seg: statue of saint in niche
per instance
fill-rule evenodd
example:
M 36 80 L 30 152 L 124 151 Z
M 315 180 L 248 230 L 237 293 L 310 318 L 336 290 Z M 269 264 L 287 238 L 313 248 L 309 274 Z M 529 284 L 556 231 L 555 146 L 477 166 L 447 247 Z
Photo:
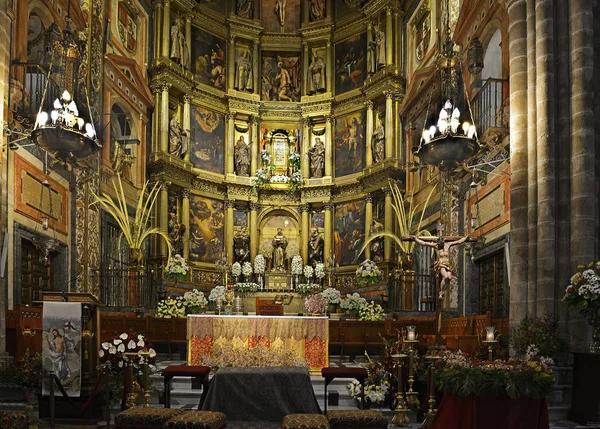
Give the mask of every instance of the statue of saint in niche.
M 252 19 L 253 17 L 253 1 L 251 0 L 237 0 L 237 15 L 240 17 L 248 19 Z
M 311 21 L 316 21 L 325 18 L 325 12 L 326 14 L 325 5 L 325 0 L 310 0 L 309 17 Z
M 380 262 L 383 261 L 384 253 L 384 242 L 383 238 L 379 238 L 372 241 L 370 245 L 371 251 L 371 259 L 376 262 Z M 384 225 L 374 218 L 370 227 L 370 233 L 369 231 L 371 237 L 384 231 Z
M 245 143 L 244 136 L 240 135 L 239 139 L 235 145 L 234 151 L 235 171 L 236 175 L 243 176 L 250 176 L 250 171 L 251 157 L 249 145 Z
M 319 92 L 325 92 L 325 63 L 323 60 L 323 58 L 318 55 L 317 51 L 313 49 L 312 52 L 312 60 L 309 66 L 308 71 L 309 76 L 308 79 L 308 93 L 313 94 Z
M 373 133 L 373 154 L 375 162 L 382 162 L 385 158 L 385 129 L 381 118 L 377 118 L 377 125 Z
M 275 15 L 276 15 L 278 20 L 281 27 L 284 27 L 285 23 L 285 16 L 286 0 L 276 0 L 274 11 Z
M 324 241 L 321 233 L 319 233 L 317 226 L 313 226 L 309 241 L 309 257 L 308 255 L 309 265 L 313 266 L 319 263 L 323 263 L 323 257 Z
M 242 263 L 250 260 L 250 237 L 247 231 L 246 227 L 242 227 L 242 229 L 235 235 L 234 240 L 234 248 L 235 258 L 236 262 Z
M 319 178 L 323 177 L 324 162 L 325 154 L 325 149 L 324 145 L 319 137 L 315 138 L 315 143 L 313 147 L 309 149 L 310 169 L 311 177 L 315 178 Z
M 169 151 L 170 155 L 182 159 L 188 149 L 186 141 L 187 133 L 180 124 L 178 119 L 174 114 L 170 121 L 169 130 Z
M 272 241 L 273 251 L 272 261 L 273 271 L 284 271 L 285 269 L 286 252 L 287 244 L 287 239 L 283 233 L 281 228 L 277 228 L 277 234 L 274 236 Z
M 244 50 L 238 58 L 237 65 L 237 72 L 235 84 L 235 88 L 241 91 L 253 91 L 253 73 L 251 60 L 249 50 Z
M 189 59 L 187 43 L 183 30 L 183 25 L 181 19 L 177 18 L 171 28 L 171 45 L 170 58 L 174 60 L 184 68 L 189 68 Z
M 385 33 L 380 28 L 379 24 L 375 23 L 373 29 L 373 37 L 369 44 L 367 58 L 367 70 L 369 74 L 373 74 L 380 68 L 384 67 L 386 63 L 385 60 Z

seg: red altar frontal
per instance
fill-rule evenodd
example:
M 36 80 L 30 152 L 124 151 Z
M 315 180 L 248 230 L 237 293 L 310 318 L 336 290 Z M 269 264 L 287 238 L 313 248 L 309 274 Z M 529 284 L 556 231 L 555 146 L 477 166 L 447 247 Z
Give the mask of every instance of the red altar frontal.
M 237 347 L 250 347 L 258 343 L 265 344 L 270 348 L 284 348 L 305 359 L 308 363 L 312 371 L 318 371 L 322 368 L 328 366 L 329 322 L 328 317 L 265 316 L 228 316 L 206 315 L 189 315 L 187 321 L 188 365 L 199 365 L 202 357 L 210 354 L 213 345 Z

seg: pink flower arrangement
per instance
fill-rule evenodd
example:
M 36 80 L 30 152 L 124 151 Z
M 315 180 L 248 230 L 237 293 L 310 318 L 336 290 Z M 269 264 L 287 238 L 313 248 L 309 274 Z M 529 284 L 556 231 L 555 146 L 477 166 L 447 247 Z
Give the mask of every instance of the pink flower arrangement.
M 313 314 L 318 314 L 325 313 L 327 309 L 328 304 L 324 297 L 323 297 L 322 293 L 318 293 L 311 296 L 305 300 L 305 307 L 307 311 Z

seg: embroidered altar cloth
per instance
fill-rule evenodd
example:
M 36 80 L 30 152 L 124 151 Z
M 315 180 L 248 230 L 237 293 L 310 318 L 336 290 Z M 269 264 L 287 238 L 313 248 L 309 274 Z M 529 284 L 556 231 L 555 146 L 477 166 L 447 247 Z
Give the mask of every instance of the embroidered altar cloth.
M 271 349 L 284 348 L 305 359 L 312 371 L 318 371 L 322 368 L 328 366 L 329 329 L 329 319 L 325 317 L 275 316 L 229 316 L 207 315 L 187 315 L 188 365 L 199 365 L 202 357 L 210 354 L 213 345 L 228 347 L 252 347 L 259 343 L 266 345 Z

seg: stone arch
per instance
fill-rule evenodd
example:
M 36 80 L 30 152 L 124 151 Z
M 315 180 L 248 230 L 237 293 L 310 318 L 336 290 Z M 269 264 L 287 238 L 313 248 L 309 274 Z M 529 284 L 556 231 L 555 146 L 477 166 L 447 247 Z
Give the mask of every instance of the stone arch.
M 288 242 L 286 257 L 289 260 L 292 256 L 301 254 L 301 223 L 299 214 L 291 208 L 285 207 L 273 207 L 260 213 L 257 220 L 259 241 L 259 253 L 263 254 L 267 259 L 271 259 L 272 246 L 271 241 L 277 232 L 277 228 L 281 227 Z

